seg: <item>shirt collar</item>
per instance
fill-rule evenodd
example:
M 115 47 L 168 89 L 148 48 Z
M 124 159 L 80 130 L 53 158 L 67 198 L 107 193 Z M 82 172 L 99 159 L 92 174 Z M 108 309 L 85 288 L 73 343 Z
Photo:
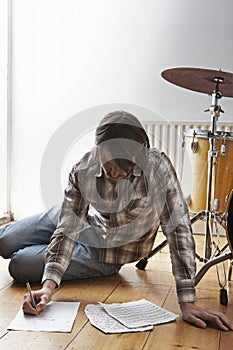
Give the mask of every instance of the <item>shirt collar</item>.
M 134 167 L 132 172 L 135 177 L 141 176 L 142 174 L 142 169 L 136 164 Z M 104 172 L 103 168 L 100 164 L 99 170 L 97 172 L 95 176 L 97 177 L 101 177 Z

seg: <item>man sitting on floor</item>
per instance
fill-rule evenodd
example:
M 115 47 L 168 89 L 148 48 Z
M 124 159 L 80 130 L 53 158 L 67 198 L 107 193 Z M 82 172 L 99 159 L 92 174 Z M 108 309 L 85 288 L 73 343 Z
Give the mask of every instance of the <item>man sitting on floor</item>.
M 150 148 L 148 136 L 138 119 L 133 115 L 123 111 L 116 111 L 105 116 L 96 129 L 96 146 L 75 165 L 70 173 L 68 185 L 65 191 L 64 200 L 61 208 L 55 207 L 45 213 L 21 220 L 0 230 L 0 254 L 6 258 L 12 258 L 9 267 L 12 278 L 23 283 L 25 275 L 32 282 L 42 281 L 42 288 L 32 292 L 38 306 L 33 309 L 31 297 L 27 295 L 23 304 L 24 313 L 36 314 L 41 313 L 51 299 L 55 288 L 60 285 L 62 279 L 67 280 L 109 275 L 118 272 L 123 264 L 138 260 L 148 255 L 152 248 L 159 226 L 161 227 L 169 245 L 173 272 L 175 280 L 178 299 L 183 319 L 199 327 L 205 328 L 209 322 L 223 330 L 233 330 L 233 323 L 223 314 L 196 306 L 195 281 L 196 266 L 195 261 L 195 248 L 187 205 L 184 198 L 174 169 L 168 157 L 157 149 Z

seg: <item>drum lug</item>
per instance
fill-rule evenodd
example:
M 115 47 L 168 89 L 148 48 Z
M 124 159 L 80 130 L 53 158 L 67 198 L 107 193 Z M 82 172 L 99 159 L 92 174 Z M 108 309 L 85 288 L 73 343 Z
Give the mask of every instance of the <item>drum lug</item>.
M 192 143 L 191 141 L 191 149 L 193 153 L 196 153 L 198 149 L 198 142 L 193 141 Z
M 226 144 L 224 139 L 224 143 L 221 144 L 220 153 L 221 156 L 226 156 L 227 145 Z

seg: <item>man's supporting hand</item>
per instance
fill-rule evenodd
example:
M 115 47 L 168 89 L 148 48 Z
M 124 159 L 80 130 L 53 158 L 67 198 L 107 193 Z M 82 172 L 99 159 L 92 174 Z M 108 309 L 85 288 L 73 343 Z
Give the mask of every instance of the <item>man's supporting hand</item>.
M 183 320 L 184 320 L 200 328 L 205 328 L 209 325 L 210 325 L 223 331 L 233 330 L 233 324 L 223 313 L 214 311 L 196 306 L 196 304 L 191 302 L 182 302 L 184 303 L 180 303 L 180 306 Z

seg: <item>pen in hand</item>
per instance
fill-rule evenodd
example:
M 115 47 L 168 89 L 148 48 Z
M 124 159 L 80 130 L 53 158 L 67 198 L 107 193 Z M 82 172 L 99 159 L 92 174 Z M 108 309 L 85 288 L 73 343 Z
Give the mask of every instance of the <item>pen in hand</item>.
M 32 301 L 32 305 L 34 309 L 35 308 L 36 310 L 36 305 L 34 297 L 33 298 L 31 287 L 28 281 L 27 280 L 26 284 L 28 291 L 29 294 Z

